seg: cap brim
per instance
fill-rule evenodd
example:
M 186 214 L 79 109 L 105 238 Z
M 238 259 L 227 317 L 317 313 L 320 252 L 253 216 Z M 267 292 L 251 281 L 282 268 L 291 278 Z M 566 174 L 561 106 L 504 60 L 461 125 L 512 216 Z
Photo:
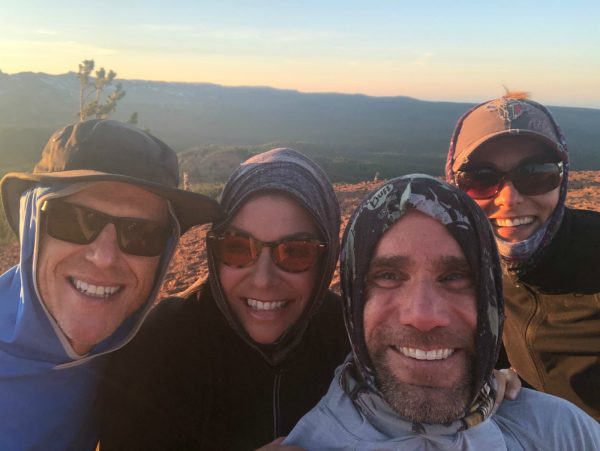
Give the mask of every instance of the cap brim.
M 547 145 L 556 152 L 557 156 L 564 162 L 566 155 L 564 151 L 557 142 L 543 134 L 529 130 L 517 129 L 511 129 L 509 130 L 503 130 L 487 135 L 472 143 L 462 151 L 459 159 L 454 160 L 452 167 L 453 172 L 457 171 L 467 162 L 468 158 L 473 152 L 476 149 L 483 144 L 499 137 L 508 135 L 515 136 L 529 136 Z
M 192 192 L 157 184 L 133 177 L 90 170 L 74 170 L 48 173 L 7 173 L 0 182 L 0 189 L 5 213 L 9 223 L 18 236 L 19 222 L 20 198 L 22 193 L 36 184 L 73 183 L 111 181 L 128 183 L 138 186 L 163 198 L 170 201 L 179 222 L 182 233 L 195 225 L 212 222 L 219 219 L 223 216 L 220 207 L 216 201 L 206 196 Z

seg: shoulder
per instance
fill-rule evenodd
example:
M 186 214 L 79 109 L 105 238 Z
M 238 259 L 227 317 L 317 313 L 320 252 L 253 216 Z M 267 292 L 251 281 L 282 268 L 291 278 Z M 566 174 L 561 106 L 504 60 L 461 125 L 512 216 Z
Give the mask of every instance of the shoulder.
M 321 306 L 311 319 L 305 335 L 305 341 L 314 341 L 318 342 L 324 352 L 328 350 L 336 354 L 335 361 L 336 364 L 340 363 L 350 350 L 348 339 L 343 318 L 342 303 L 340 296 L 329 290 L 327 290 Z
M 600 449 L 600 425 L 593 419 L 575 405 L 563 399 L 547 394 L 523 388 L 516 400 L 512 401 L 507 400 L 503 402 L 498 411 L 492 418 L 498 425 L 504 434 L 520 444 L 526 449 Z
M 197 290 L 188 293 L 185 298 L 177 296 L 163 299 L 151 310 L 141 331 L 148 330 L 156 331 L 178 326 L 190 322 L 198 322 L 201 318 L 205 317 L 205 312 L 210 306 L 210 304 L 214 304 L 211 291 L 208 282 L 199 286 Z
M 554 294 L 567 293 L 592 294 L 600 291 L 600 231 L 600 213 L 593 211 L 567 209 L 560 228 L 553 240 L 547 252 L 538 263 L 534 269 L 523 278 L 524 282 L 541 290 L 541 292 Z
M 568 228 L 570 237 L 573 241 L 586 240 L 592 240 L 593 243 L 600 243 L 600 235 L 597 230 L 600 228 L 600 212 L 589 210 L 571 209 L 567 208 L 565 211 L 565 224 Z
M 209 313 L 211 309 L 217 310 L 211 300 L 210 289 L 207 284 L 201 286 L 198 291 L 189 294 L 187 298 L 171 297 L 160 301 L 150 312 L 133 340 L 114 354 L 111 360 L 115 362 L 147 360 L 153 358 L 157 358 L 162 354 L 170 355 L 175 348 L 179 353 L 191 343 L 197 335 L 205 336 L 207 323 L 217 324 L 213 316 Z
M 301 419 L 287 437 L 284 443 L 303 447 L 307 449 L 327 449 L 350 446 L 351 443 L 357 443 L 359 439 L 353 426 L 357 426 L 358 433 L 365 424 L 364 420 L 340 385 L 339 379 L 342 365 L 336 371 L 336 375 L 332 381 L 328 391 L 318 404 L 305 415 Z

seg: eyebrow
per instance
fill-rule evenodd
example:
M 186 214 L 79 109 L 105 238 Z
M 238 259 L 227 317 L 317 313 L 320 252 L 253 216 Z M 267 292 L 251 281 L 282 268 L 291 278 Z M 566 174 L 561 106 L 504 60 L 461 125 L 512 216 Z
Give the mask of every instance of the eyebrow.
M 449 270 L 453 269 L 456 270 L 471 271 L 471 267 L 466 258 L 461 256 L 444 256 L 434 263 L 438 270 Z
M 402 268 L 409 267 L 414 264 L 413 259 L 407 256 L 401 255 L 394 255 L 390 256 L 377 256 L 372 259 L 368 270 L 372 270 L 380 268 L 387 268 L 391 267 Z
M 282 236 L 278 241 L 288 239 L 318 239 L 320 240 L 319 236 L 313 233 L 309 232 L 299 232 L 293 234 Z M 234 226 L 230 226 L 225 230 L 229 231 L 233 231 L 241 234 L 250 236 L 256 239 L 254 235 L 242 229 L 238 228 Z

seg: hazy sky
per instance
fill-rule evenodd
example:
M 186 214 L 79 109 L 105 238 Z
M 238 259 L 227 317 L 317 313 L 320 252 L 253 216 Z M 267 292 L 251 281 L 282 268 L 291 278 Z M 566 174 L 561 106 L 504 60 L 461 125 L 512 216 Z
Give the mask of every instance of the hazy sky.
M 98 65 L 115 70 L 120 78 L 214 83 L 228 85 L 261 85 L 315 92 L 343 92 L 385 96 L 405 95 L 428 100 L 480 101 L 503 94 L 502 84 L 512 89 L 530 91 L 534 99 L 547 104 L 600 107 L 600 0 L 524 1 L 507 2 L 446 0 L 401 1 L 221 0 L 208 1 L 94 0 L 62 1 L 0 0 L 0 70 L 9 73 L 31 71 L 57 74 L 75 70 L 82 59 L 94 59 Z

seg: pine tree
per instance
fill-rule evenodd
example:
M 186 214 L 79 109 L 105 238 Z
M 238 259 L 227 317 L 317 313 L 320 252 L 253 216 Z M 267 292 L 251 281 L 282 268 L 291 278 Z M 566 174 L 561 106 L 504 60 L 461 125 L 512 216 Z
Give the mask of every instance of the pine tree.
M 112 70 L 107 71 L 103 68 L 96 70 L 94 79 L 90 76 L 95 66 L 94 60 L 85 60 L 79 65 L 78 76 L 80 83 L 80 94 L 79 117 L 81 121 L 90 118 L 104 119 L 114 112 L 117 106 L 118 101 L 125 97 L 125 93 L 120 82 L 115 84 L 116 73 Z M 93 96 L 92 100 L 88 99 Z

